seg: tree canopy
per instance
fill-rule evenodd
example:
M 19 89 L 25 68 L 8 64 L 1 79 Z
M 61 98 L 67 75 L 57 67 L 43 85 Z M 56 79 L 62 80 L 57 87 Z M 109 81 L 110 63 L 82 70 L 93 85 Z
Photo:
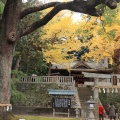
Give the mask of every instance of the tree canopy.
M 101 17 L 96 18 L 94 17 L 90 17 L 88 21 L 86 21 L 87 17 L 86 19 L 80 22 L 80 28 L 82 28 L 83 29 L 79 30 L 80 34 L 80 36 L 84 42 L 84 44 L 83 45 L 88 47 L 89 49 L 89 53 L 87 53 L 82 57 L 86 59 L 86 60 L 90 60 L 92 59 L 97 61 L 98 62 L 102 59 L 108 58 L 110 64 L 115 64 L 114 61 L 114 52 L 116 49 L 120 49 L 119 30 L 120 22 L 119 22 L 120 20 L 118 16 L 119 16 L 119 5 L 117 9 L 113 11 L 113 10 L 106 9 L 106 13 Z M 88 38 L 91 36 L 91 37 L 89 40 Z
M 41 27 L 45 25 L 57 14 L 61 11 L 64 10 L 70 10 L 70 11 L 82 13 L 87 14 L 91 16 L 102 16 L 102 15 L 105 11 L 105 7 L 99 8 L 98 6 L 102 4 L 103 5 L 109 7 L 110 9 L 114 9 L 116 8 L 119 1 L 120 0 L 79 0 L 64 2 L 52 2 L 44 4 L 41 4 L 26 8 L 27 9 L 22 9 L 22 0 L 2 0 L 0 4 L 0 6 L 3 6 L 3 9 L 1 10 L 0 25 L 0 84 L 1 82 L 0 89 L 0 102 L 3 103 L 9 103 L 10 101 L 10 85 L 11 71 L 13 55 L 13 52 L 15 48 L 17 41 L 21 40 L 18 38 L 20 38 L 31 33 Z M 44 10 L 48 8 L 53 8 L 41 18 L 36 20 L 31 23 L 32 22 L 28 22 L 28 25 L 24 24 L 21 27 L 20 25 L 22 21 L 22 19 L 26 17 L 27 15 L 35 13 L 39 11 L 43 11 Z M 118 57 L 119 58 L 120 51 L 119 54 L 116 54 Z M 118 65 L 118 70 L 119 68 L 119 63 Z M 119 59 L 116 60 L 119 62 Z

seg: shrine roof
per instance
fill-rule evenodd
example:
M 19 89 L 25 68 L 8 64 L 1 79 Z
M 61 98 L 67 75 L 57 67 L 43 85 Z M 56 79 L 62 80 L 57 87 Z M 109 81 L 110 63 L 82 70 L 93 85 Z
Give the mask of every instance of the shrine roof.
M 101 60 L 99 63 L 95 63 L 94 61 L 89 62 L 81 61 L 75 61 L 70 63 L 57 64 L 53 64 L 51 68 L 51 70 L 54 74 L 54 72 L 59 72 L 64 71 L 64 73 L 69 74 L 69 70 L 71 71 L 72 73 L 77 72 L 83 72 L 98 73 L 103 73 L 108 74 L 113 73 L 113 69 L 112 68 L 108 68 L 106 67 L 105 69 L 104 62 L 103 64 Z M 69 69 L 68 71 L 68 67 Z
M 75 69 L 95 69 L 100 67 L 101 66 L 102 68 L 102 65 L 99 64 L 94 62 L 90 62 L 80 61 L 74 61 L 72 62 L 64 63 L 60 64 L 56 63 L 52 64 L 51 70 L 52 69 L 64 69 L 68 68 Z

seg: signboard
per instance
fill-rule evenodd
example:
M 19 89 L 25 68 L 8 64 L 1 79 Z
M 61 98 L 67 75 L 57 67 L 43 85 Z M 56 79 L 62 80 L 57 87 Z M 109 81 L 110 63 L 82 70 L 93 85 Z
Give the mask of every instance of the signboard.
M 55 108 L 71 108 L 71 99 L 69 98 L 53 98 L 52 101 L 52 107 Z
M 113 76 L 112 79 L 113 85 L 117 85 L 117 76 Z

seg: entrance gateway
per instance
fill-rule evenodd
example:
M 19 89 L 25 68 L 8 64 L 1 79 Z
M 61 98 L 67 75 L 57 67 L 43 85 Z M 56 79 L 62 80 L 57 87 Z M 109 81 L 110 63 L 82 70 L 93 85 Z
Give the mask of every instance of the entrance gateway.
M 117 93 L 118 91 L 119 88 L 120 90 L 120 74 L 100 74 L 92 73 L 82 72 L 84 75 L 84 77 L 94 78 L 94 82 L 85 82 L 85 85 L 89 86 L 93 86 L 94 94 L 94 99 L 97 103 L 96 107 L 95 105 L 97 111 L 98 107 L 98 103 L 100 102 L 99 99 L 99 93 L 97 92 L 101 92 L 101 89 L 105 89 L 104 90 L 106 89 L 106 92 L 110 92 L 110 90 L 115 90 L 113 91 Z M 97 119 L 98 117 L 98 113 L 96 111 L 95 115 Z
M 92 73 L 82 72 L 84 75 L 84 77 L 94 78 L 94 82 L 85 82 L 85 85 L 89 86 L 93 86 L 94 94 L 94 99 L 98 99 L 99 97 L 98 91 L 99 92 L 100 92 L 102 88 L 106 89 L 106 92 L 110 92 L 110 89 L 114 89 L 114 92 L 118 92 L 118 89 L 120 89 L 120 74 L 100 74 Z
M 71 101 L 71 100 L 70 96 L 74 96 L 76 94 L 76 90 L 61 90 L 51 89 L 47 91 L 50 93 L 48 94 L 52 95 L 52 103 L 53 113 L 53 117 L 55 117 L 55 114 L 64 114 L 68 115 L 68 119 L 70 115 Z M 61 108 L 61 109 L 65 108 L 69 111 L 67 112 L 56 112 L 56 108 Z

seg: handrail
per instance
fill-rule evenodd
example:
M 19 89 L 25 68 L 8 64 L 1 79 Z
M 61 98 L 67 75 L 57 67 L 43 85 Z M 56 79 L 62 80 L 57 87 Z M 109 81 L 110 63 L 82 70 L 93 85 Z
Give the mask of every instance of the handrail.
M 19 82 L 24 83 L 55 83 L 62 84 L 65 83 L 63 84 L 67 83 L 66 84 L 70 83 L 74 83 L 73 76 L 29 76 L 25 77 L 21 77 L 19 80 Z

